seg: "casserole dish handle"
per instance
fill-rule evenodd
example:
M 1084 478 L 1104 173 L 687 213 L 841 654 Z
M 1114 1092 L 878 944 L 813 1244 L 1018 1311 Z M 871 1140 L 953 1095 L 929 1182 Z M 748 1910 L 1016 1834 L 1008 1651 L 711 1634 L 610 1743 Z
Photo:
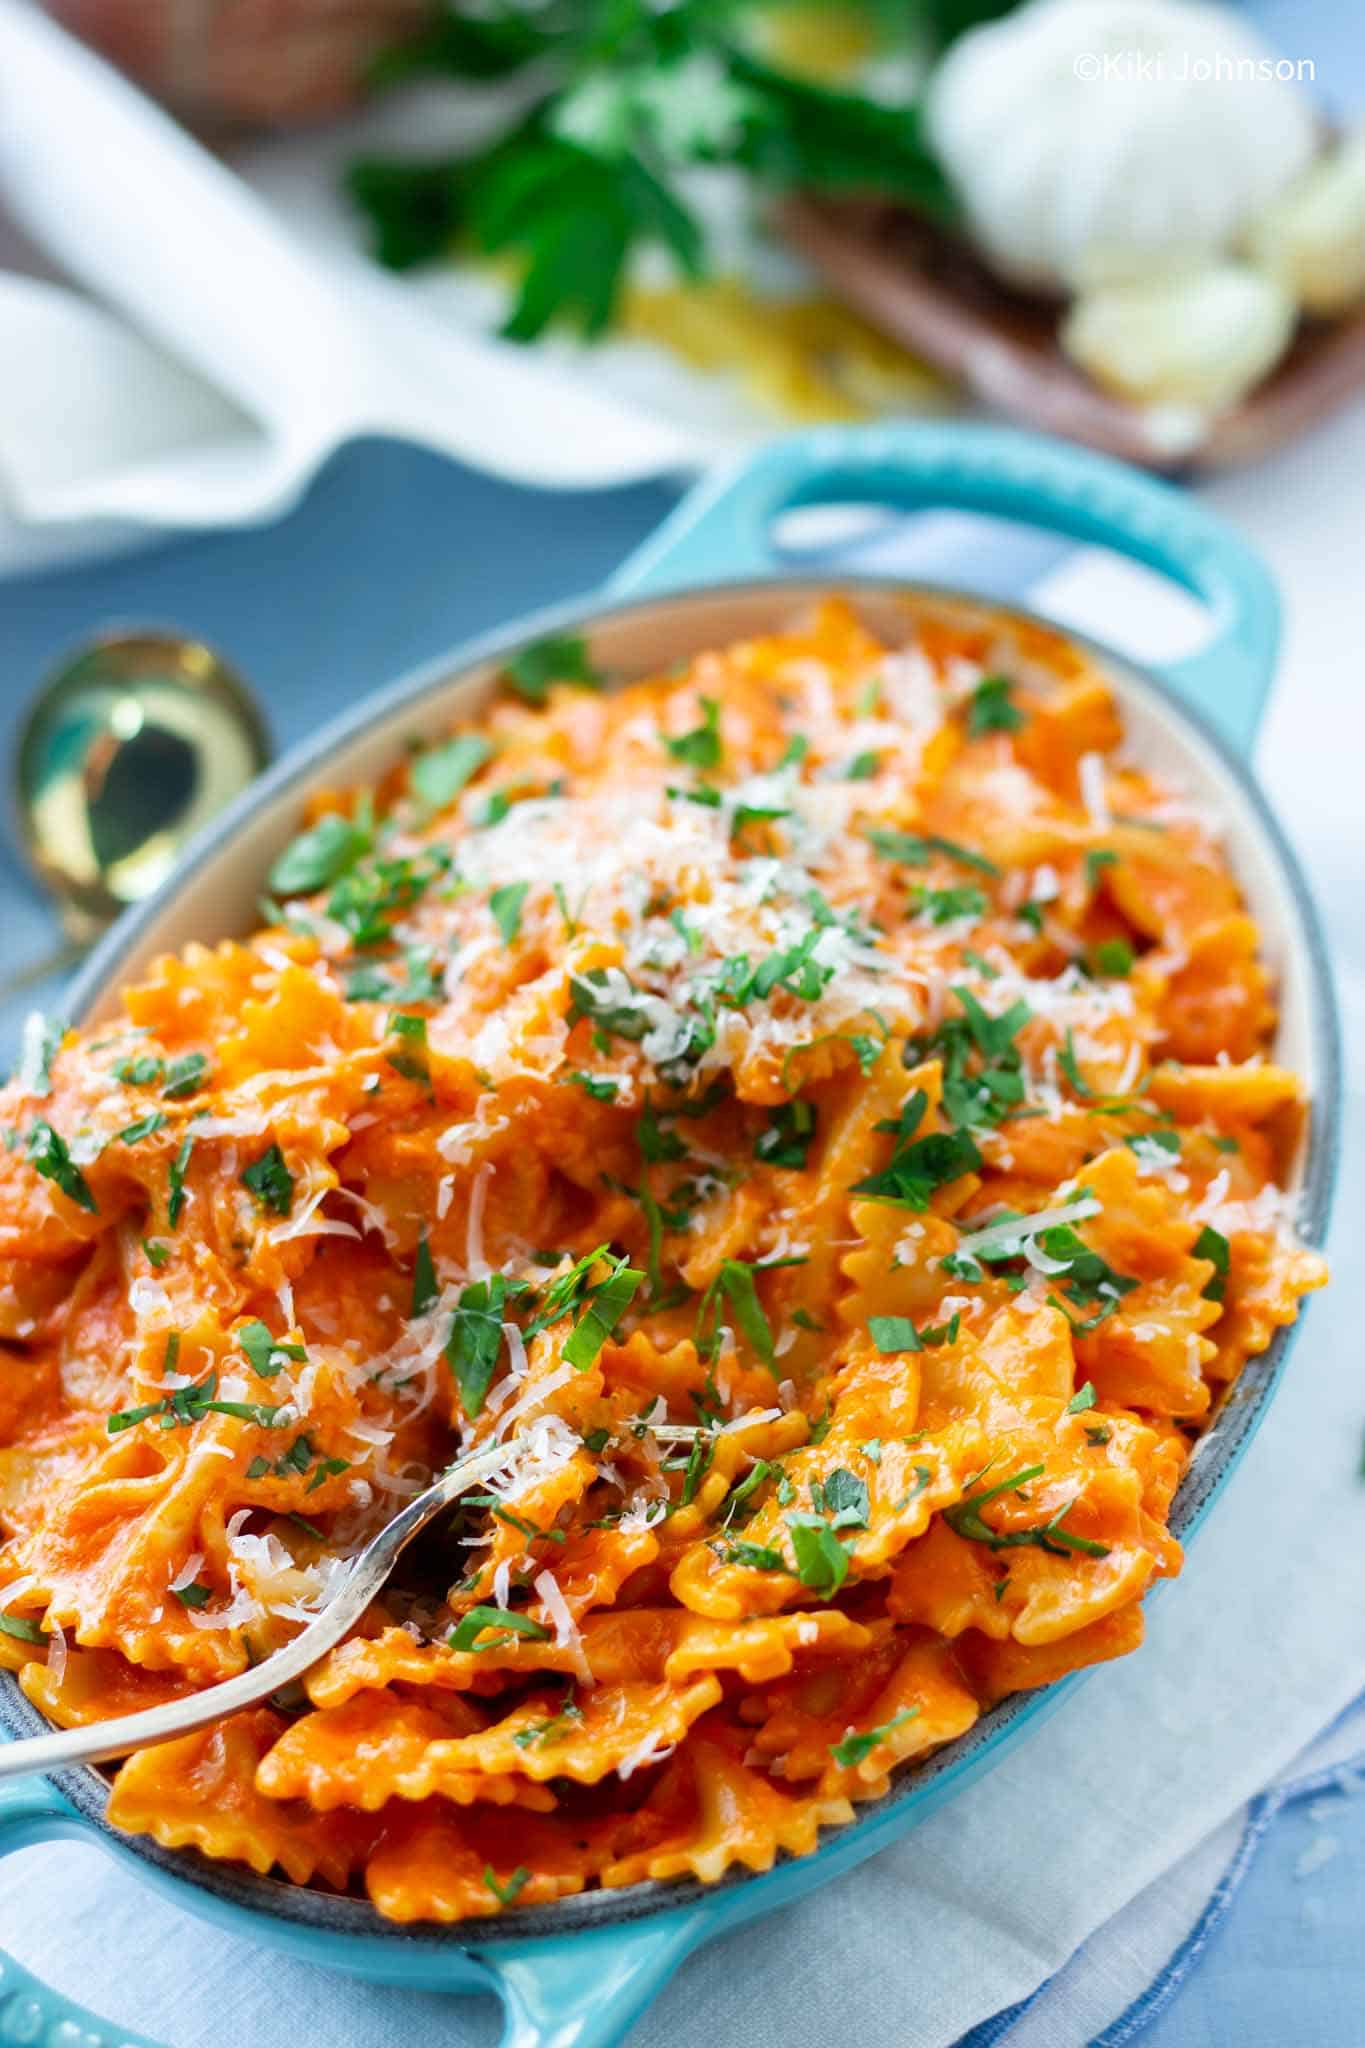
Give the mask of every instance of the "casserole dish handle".
M 46 1986 L 0 1949 L 0 2041 L 30 2048 L 157 2048 L 146 2036 L 113 2026 Z M 0 1856 L 37 1843 L 87 1833 L 86 1826 L 44 1780 L 25 1781 L 0 1787 Z
M 504 2029 L 498 2048 L 614 2048 L 691 1950 L 717 1928 L 715 1912 L 702 1907 L 626 1925 L 471 1953 L 485 1980 L 504 2007 Z M 112 2025 L 50 1988 L 0 1949 L 0 2041 L 21 2048 L 159 2048 L 148 2037 Z M 0 1856 L 43 1842 L 86 1835 L 89 1827 L 41 1778 L 0 1786 Z M 461 1989 L 478 1989 L 466 1980 Z
M 783 573 L 788 569 L 773 541 L 774 521 L 794 507 L 824 503 L 872 503 L 912 510 L 947 507 L 1020 521 L 1118 552 L 1171 578 L 1202 601 L 1209 616 L 1209 638 L 1198 651 L 1159 670 L 1178 695 L 1242 754 L 1251 746 L 1273 674 L 1279 631 L 1279 605 L 1271 575 L 1251 548 L 1196 497 L 1104 456 L 1058 441 L 1001 428 L 955 423 L 889 423 L 876 426 L 820 429 L 784 438 L 701 481 L 612 581 L 613 595 L 631 596 Z
M 483 1951 L 478 1957 L 504 2007 L 504 2029 L 498 2048 L 615 2048 L 687 1956 L 710 1934 L 719 1931 L 716 1912 L 704 1906 L 599 1931 L 584 1930 L 559 1938 L 541 1938 L 519 1950 Z

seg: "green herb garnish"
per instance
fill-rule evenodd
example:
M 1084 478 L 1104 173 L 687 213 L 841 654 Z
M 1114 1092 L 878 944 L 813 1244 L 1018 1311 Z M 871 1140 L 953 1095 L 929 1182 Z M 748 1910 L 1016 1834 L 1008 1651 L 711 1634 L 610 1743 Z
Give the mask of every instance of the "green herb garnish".
M 872 1729 L 847 1735 L 839 1742 L 830 1744 L 829 1751 L 836 1764 L 843 1768 L 851 1768 L 863 1762 L 873 1749 L 899 1727 L 915 1719 L 923 1711 L 917 1704 L 903 1709 L 886 1722 Z
M 502 1646 L 516 1636 L 532 1641 L 547 1641 L 551 1632 L 528 1615 L 491 1605 L 476 1605 L 465 1614 L 448 1638 L 449 1647 L 460 1652 L 483 1651 Z M 480 1640 L 486 1630 L 496 1631 L 485 1641 Z
M 974 689 L 969 700 L 967 728 L 969 737 L 975 738 L 994 731 L 1014 732 L 1024 724 L 1024 715 L 1012 701 L 1013 683 L 1003 676 L 993 675 L 984 678 Z
M 89 1213 L 98 1213 L 96 1200 L 82 1172 L 72 1159 L 68 1145 L 51 1124 L 44 1120 L 36 1120 L 29 1130 L 24 1154 L 40 1176 L 51 1181 L 69 1199 Z
M 504 683 L 527 702 L 537 705 L 545 704 L 552 683 L 570 683 L 593 689 L 602 689 L 605 678 L 591 663 L 584 638 L 574 635 L 549 636 L 526 647 L 508 661 L 502 673 Z
M 240 1174 L 240 1181 L 252 1194 L 262 1209 L 277 1216 L 289 1216 L 292 1207 L 294 1180 L 287 1167 L 282 1150 L 276 1141 Z

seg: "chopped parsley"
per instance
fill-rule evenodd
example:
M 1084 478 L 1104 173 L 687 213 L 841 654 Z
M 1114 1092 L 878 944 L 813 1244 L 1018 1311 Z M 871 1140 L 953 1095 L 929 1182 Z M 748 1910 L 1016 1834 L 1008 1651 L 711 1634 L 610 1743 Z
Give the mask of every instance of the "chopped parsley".
M 340 813 L 328 813 L 296 838 L 279 855 L 268 872 L 268 887 L 282 897 L 313 893 L 343 877 L 373 845 L 373 829 L 367 817 L 353 819 Z
M 254 1371 L 262 1378 L 275 1378 L 289 1361 L 302 1362 L 307 1358 L 304 1346 L 277 1340 L 263 1321 L 256 1319 L 245 1324 L 236 1332 L 237 1340 Z
M 646 1092 L 642 1113 L 636 1124 L 635 1135 L 642 1157 L 652 1164 L 679 1160 L 686 1156 L 687 1147 L 675 1131 L 665 1129 L 660 1123 L 649 1094 Z
M 1066 1408 L 1066 1414 L 1077 1414 L 1082 1413 L 1094 1407 L 1097 1397 L 1095 1388 L 1092 1382 L 1087 1380 L 1068 1402 Z
M 435 1304 L 440 1292 L 427 1236 L 424 1231 L 418 1242 L 414 1262 L 410 1315 L 414 1318 L 424 1314 Z
M 807 1166 L 809 1150 L 816 1128 L 816 1112 L 813 1105 L 799 1098 L 771 1110 L 768 1126 L 758 1137 L 754 1146 L 754 1157 L 770 1165 L 798 1169 Z
M 924 1091 L 916 1088 L 906 1100 L 897 1120 L 882 1120 L 875 1128 L 891 1132 L 897 1139 L 888 1166 L 852 1185 L 851 1193 L 917 1210 L 925 1210 L 934 1191 L 940 1186 L 951 1183 L 981 1164 L 981 1156 L 972 1138 L 962 1130 L 933 1132 L 922 1138 L 914 1137 L 928 1109 L 928 1098 Z
M 528 1615 L 491 1605 L 476 1605 L 463 1616 L 448 1638 L 449 1647 L 459 1652 L 480 1652 L 504 1646 L 517 1636 L 533 1642 L 549 1640 L 550 1631 Z M 484 1631 L 495 1631 L 483 1641 Z
M 151 1135 L 164 1126 L 167 1120 L 165 1114 L 160 1111 L 152 1111 L 116 1133 L 117 1141 L 127 1145 L 132 1145 Z
M 994 862 L 954 841 L 935 835 L 921 835 L 885 828 L 874 828 L 867 834 L 874 848 L 882 857 L 897 863 L 914 867 L 926 866 L 932 855 L 938 853 L 992 877 L 998 877 L 1002 871 Z
M 732 1259 L 724 1262 L 703 1295 L 698 1314 L 696 1342 L 700 1356 L 713 1359 L 719 1346 L 722 1305 L 728 1301 L 738 1327 L 753 1350 L 770 1371 L 775 1369 L 774 1338 L 756 1291 L 755 1275 L 763 1267 Z
M 1109 848 L 1089 849 L 1084 858 L 1084 870 L 1087 887 L 1092 894 L 1097 889 L 1101 873 L 1107 868 L 1117 864 L 1118 854 Z
M 516 1731 L 511 1738 L 514 1746 L 524 1751 L 549 1745 L 563 1738 L 583 1717 L 582 1710 L 576 1703 L 571 1686 L 565 1696 L 564 1701 L 554 1716 L 542 1721 L 530 1724 Z
M 163 1095 L 167 1100 L 180 1100 L 194 1094 L 203 1086 L 209 1071 L 209 1061 L 202 1052 L 192 1052 L 179 1056 L 165 1068 Z
M 500 1354 L 503 1338 L 502 1324 L 509 1294 L 509 1283 L 504 1275 L 495 1273 L 467 1284 L 459 1296 L 444 1351 L 459 1390 L 465 1414 L 472 1421 L 481 1412 Z
M 1193 1246 L 1193 1256 L 1212 1262 L 1215 1270 L 1202 1291 L 1203 1297 L 1221 1304 L 1225 1298 L 1227 1281 L 1230 1269 L 1230 1246 L 1228 1238 L 1207 1223 L 1202 1229 Z
M 1123 938 L 1110 938 L 1098 943 L 1093 951 L 1092 959 L 1095 970 L 1099 973 L 1117 978 L 1127 978 L 1131 973 L 1136 957 L 1131 944 Z
M 426 1021 L 424 1017 L 395 1011 L 388 1019 L 388 1029 L 392 1042 L 385 1054 L 386 1064 L 397 1074 L 423 1088 L 429 1095 L 432 1091 Z
M 1030 1482 L 1042 1476 L 1046 1467 L 1038 1463 L 983 1491 L 970 1493 L 956 1504 L 943 1510 L 943 1518 L 959 1537 L 983 1543 L 993 1551 L 1015 1547 L 1035 1546 L 1053 1555 L 1077 1553 L 1095 1557 L 1108 1556 L 1110 1547 L 1073 1534 L 1061 1526 L 1076 1504 L 1075 1497 L 1065 1503 L 1046 1523 L 1002 1533 L 985 1524 L 980 1511 L 986 1504 L 1007 1493 L 1019 1492 Z
M 1013 683 L 999 674 L 984 677 L 974 689 L 969 700 L 967 727 L 969 737 L 974 738 L 996 731 L 1009 733 L 1018 730 L 1024 723 L 1024 715 L 1012 701 Z
M 609 978 L 609 969 L 594 968 L 581 975 L 570 974 L 569 984 L 572 1001 L 570 1019 L 587 1018 L 602 1032 L 631 1040 L 643 1040 L 650 1028 L 650 1020 L 640 991 L 617 969 L 619 979 L 626 982 L 626 994 L 619 995 L 612 992 L 616 985 Z
M 797 1578 L 819 1598 L 832 1599 L 847 1578 L 850 1562 L 848 1550 L 822 1516 L 788 1512 L 785 1518 L 791 1536 Z
M 519 934 L 523 909 L 531 885 L 527 882 L 502 884 L 490 893 L 489 909 L 505 946 L 511 945 Z
M 553 635 L 544 638 L 522 649 L 507 662 L 502 672 L 502 682 L 527 703 L 542 705 L 547 701 L 550 687 L 556 683 L 569 683 L 596 690 L 604 686 L 605 678 L 591 661 L 584 638 L 576 635 Z
M 961 1322 L 961 1312 L 956 1312 L 948 1320 L 938 1325 L 917 1327 L 911 1318 L 905 1316 L 883 1315 L 869 1317 L 868 1328 L 880 1353 L 915 1352 L 956 1342 Z
M 786 1571 L 788 1567 L 782 1553 L 774 1547 L 757 1545 L 742 1539 L 735 1539 L 727 1543 L 722 1553 L 724 1561 L 750 1569 L 769 1571 Z
M 47 1120 L 36 1120 L 29 1130 L 24 1154 L 40 1176 L 51 1181 L 69 1199 L 89 1213 L 98 1213 L 96 1200 L 82 1172 L 73 1160 L 67 1143 Z
M 872 779 L 879 773 L 880 755 L 875 751 L 863 751 L 852 758 L 845 771 L 845 780 L 855 781 Z
M 830 1526 L 836 1530 L 842 1527 L 865 1528 L 869 1525 L 870 1499 L 867 1483 L 847 1467 L 836 1467 L 822 1480 L 813 1478 L 810 1487 L 812 1503 L 817 1513 L 830 1517 Z
M 185 1606 L 192 1609 L 201 1609 L 206 1606 L 212 1595 L 212 1588 L 198 1580 L 170 1589 L 175 1597 Z
M 409 766 L 409 776 L 412 787 L 427 812 L 434 813 L 447 807 L 491 757 L 493 750 L 491 743 L 481 735 L 466 734 L 428 748 L 414 756 Z
M 722 755 L 722 743 L 720 733 L 720 703 L 713 698 L 702 697 L 703 721 L 701 725 L 678 737 L 664 737 L 663 743 L 671 758 L 701 770 L 710 770 L 719 767 Z
M 45 1645 L 49 1639 L 37 1622 L 26 1616 L 18 1616 L 0 1612 L 0 1633 L 15 1639 L 38 1645 Z
M 115 1078 L 130 1086 L 149 1086 L 161 1080 L 165 1066 L 160 1058 L 151 1054 L 143 1053 L 133 1056 L 129 1056 L 116 1063 L 113 1069 Z
M 292 1207 L 294 1180 L 288 1169 L 280 1146 L 276 1141 L 241 1173 L 240 1180 L 264 1211 L 277 1216 L 289 1216 Z
M 169 1166 L 168 1174 L 167 1218 L 169 1227 L 173 1229 L 177 1226 L 186 1200 L 185 1180 L 194 1144 L 193 1132 L 187 1132 Z
M 843 1768 L 850 1768 L 862 1763 L 874 1749 L 898 1728 L 915 1719 L 922 1711 L 918 1705 L 912 1705 L 901 1710 L 888 1721 L 869 1730 L 847 1734 L 840 1742 L 829 1744 L 829 1751 L 836 1764 Z
M 500 1882 L 491 1865 L 486 1865 L 482 1874 L 484 1884 L 501 1904 L 505 1906 L 512 1904 L 520 1894 L 525 1885 L 529 1881 L 530 1873 L 526 1866 L 519 1865 L 504 1882 Z
M 963 918 L 979 921 L 987 914 L 989 903 L 984 893 L 977 885 L 968 884 L 939 890 L 918 885 L 912 892 L 910 906 L 913 913 L 925 915 L 934 926 L 942 926 Z
M 229 1415 L 267 1429 L 279 1426 L 277 1419 L 283 1411 L 282 1406 L 221 1400 L 216 1398 L 217 1374 L 212 1372 L 207 1379 L 194 1385 L 178 1389 L 156 1401 L 113 1414 L 106 1421 L 108 1435 L 119 1434 L 145 1420 L 158 1418 L 162 1430 L 192 1424 L 208 1412 Z
M 152 1239 L 141 1239 L 142 1248 L 150 1263 L 156 1269 L 163 1268 L 170 1258 L 170 1248 L 162 1242 Z
M 619 1084 L 615 1080 L 595 1077 L 585 1071 L 576 1071 L 566 1076 L 570 1083 L 581 1088 L 585 1095 L 594 1100 L 609 1102 L 614 1102 L 619 1092 Z

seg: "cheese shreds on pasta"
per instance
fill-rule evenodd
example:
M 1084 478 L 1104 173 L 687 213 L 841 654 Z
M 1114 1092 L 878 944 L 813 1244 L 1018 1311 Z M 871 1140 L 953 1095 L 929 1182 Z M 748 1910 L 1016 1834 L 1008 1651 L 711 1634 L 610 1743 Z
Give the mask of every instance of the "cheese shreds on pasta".
M 401 1568 L 355 1632 L 310 1674 L 306 1693 L 130 1758 L 112 1778 L 115 1825 L 307 1884 L 365 1892 L 397 1921 L 476 1919 L 584 1889 L 766 1866 L 817 1841 L 1003 1697 L 1137 1646 L 1145 1589 L 1181 1564 L 1167 1518 L 1180 1476 L 1214 1407 L 1326 1274 L 1297 1238 L 1289 1180 L 1307 1109 L 1297 1077 L 1272 1062 L 1277 1000 L 1254 925 L 1202 808 L 1132 764 L 1104 677 L 1059 634 L 925 614 L 890 648 L 833 598 L 778 634 L 709 652 L 659 678 L 592 688 L 583 650 L 557 642 L 565 680 L 497 696 L 477 720 L 396 764 L 377 790 L 322 793 L 269 877 L 270 929 L 156 961 L 112 1023 L 76 1033 L 35 1021 L 0 1105 L 0 1662 L 60 1725 L 120 1715 L 245 1671 L 323 1609 L 354 1551 L 462 1451 L 501 1443 L 505 1462 Z

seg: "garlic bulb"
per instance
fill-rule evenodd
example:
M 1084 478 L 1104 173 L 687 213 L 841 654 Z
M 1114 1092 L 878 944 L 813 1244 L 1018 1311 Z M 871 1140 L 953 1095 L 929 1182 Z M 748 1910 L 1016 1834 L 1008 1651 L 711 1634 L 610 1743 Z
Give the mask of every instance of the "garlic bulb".
M 1061 341 L 1068 354 L 1101 386 L 1148 408 L 1179 409 L 1191 416 L 1191 441 L 1201 420 L 1232 405 L 1258 382 L 1281 356 L 1293 333 L 1297 311 L 1291 293 L 1276 279 L 1247 265 L 1228 262 L 1145 281 L 1104 286 L 1077 297 L 1061 327 Z M 1169 417 L 1167 424 L 1178 435 L 1179 421 Z
M 1291 71 L 1229 8 L 1173 0 L 1033 0 L 1033 5 L 961 37 L 930 79 L 927 97 L 928 132 L 963 202 L 972 232 L 989 261 L 1005 276 L 1026 286 L 1062 291 L 1204 263 L 1221 253 L 1296 177 L 1315 153 L 1314 116 Z
M 1251 225 L 1246 246 L 1255 261 L 1281 278 L 1308 312 L 1327 318 L 1345 311 L 1365 295 L 1365 134 L 1365 130 L 1319 160 Z

